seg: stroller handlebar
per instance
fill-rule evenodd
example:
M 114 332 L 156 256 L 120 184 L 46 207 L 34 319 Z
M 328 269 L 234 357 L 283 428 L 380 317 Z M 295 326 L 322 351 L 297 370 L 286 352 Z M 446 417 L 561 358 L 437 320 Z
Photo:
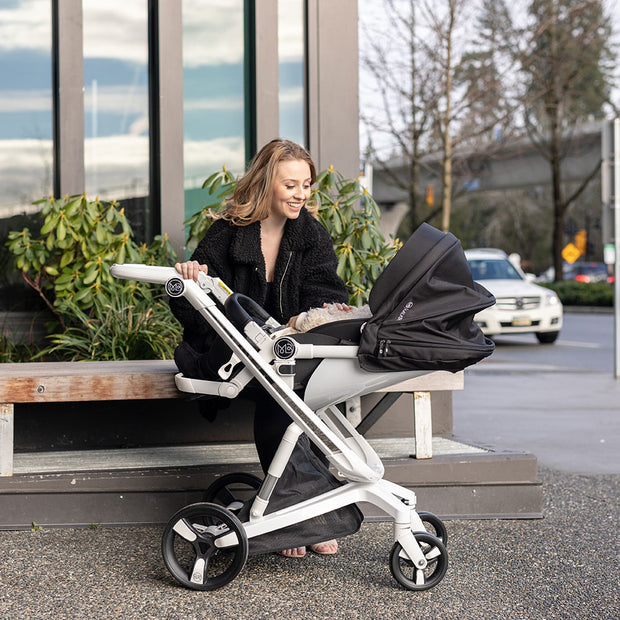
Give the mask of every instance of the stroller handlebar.
M 172 267 L 155 266 L 140 264 L 115 264 L 110 267 L 111 276 L 121 279 L 134 280 L 159 284 L 164 284 L 173 277 L 181 278 L 180 274 Z

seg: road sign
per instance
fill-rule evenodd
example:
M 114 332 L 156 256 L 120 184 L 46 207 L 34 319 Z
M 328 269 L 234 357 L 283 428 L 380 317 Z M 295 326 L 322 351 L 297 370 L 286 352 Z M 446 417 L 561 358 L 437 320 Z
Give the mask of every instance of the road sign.
M 578 247 L 576 247 L 573 243 L 569 243 L 563 248 L 562 252 L 562 256 L 565 261 L 571 264 L 575 262 L 582 254 Z

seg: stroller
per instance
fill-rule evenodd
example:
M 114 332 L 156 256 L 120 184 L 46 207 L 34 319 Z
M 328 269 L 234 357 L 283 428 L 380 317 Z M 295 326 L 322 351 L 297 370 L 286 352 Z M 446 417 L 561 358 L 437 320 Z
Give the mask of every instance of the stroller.
M 245 473 L 233 473 L 220 477 L 205 492 L 206 501 L 183 507 L 169 520 L 161 540 L 165 565 L 180 584 L 196 590 L 213 590 L 230 582 L 243 569 L 254 542 L 267 541 L 253 550 L 261 552 L 317 542 L 357 531 L 363 519 L 356 503 L 369 502 L 389 515 L 394 521 L 394 544 L 389 555 L 389 567 L 396 581 L 406 589 L 420 591 L 432 588 L 443 579 L 448 565 L 447 531 L 440 519 L 431 513 L 416 512 L 416 493 L 383 479 L 384 467 L 377 454 L 337 408 L 339 403 L 438 369 L 457 371 L 491 354 L 494 347 L 472 320 L 475 313 L 496 302 L 491 294 L 473 280 L 458 239 L 425 224 L 417 229 L 378 278 L 369 296 L 371 319 L 350 319 L 326 324 L 302 334 L 279 334 L 284 328 L 250 298 L 233 292 L 219 279 L 201 273 L 197 282 L 182 279 L 173 268 L 131 264 L 111 266 L 114 277 L 164 284 L 168 296 L 185 296 L 230 348 L 231 357 L 219 370 L 219 381 L 189 378 L 180 373 L 175 378 L 178 389 L 191 394 L 235 398 L 249 384 L 262 386 L 292 418 L 264 480 Z M 286 477 L 304 439 L 311 440 L 330 463 L 337 476 L 319 470 L 326 482 L 294 503 L 278 501 L 277 488 L 299 483 L 298 472 Z M 239 500 L 247 486 L 258 492 L 246 501 Z M 313 450 L 304 451 L 298 470 L 305 470 L 305 459 Z

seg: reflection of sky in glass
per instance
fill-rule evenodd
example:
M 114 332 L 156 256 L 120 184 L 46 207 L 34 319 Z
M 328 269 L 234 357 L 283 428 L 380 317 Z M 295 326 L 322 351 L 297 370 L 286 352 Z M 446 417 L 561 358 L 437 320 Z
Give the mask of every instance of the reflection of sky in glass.
M 236 174 L 243 171 L 245 155 L 244 73 L 244 19 L 243 0 L 213 0 L 206 2 L 199 0 L 183 0 L 183 73 L 184 95 L 184 160 L 187 216 L 201 209 L 203 202 L 199 188 L 210 174 L 225 165 Z
M 86 191 L 88 195 L 119 199 L 132 196 L 144 196 L 149 194 L 148 82 L 148 17 L 146 0 L 128 2 L 124 0 L 89 0 L 83 4 L 84 94 L 84 118 Z
M 279 90 L 280 136 L 302 144 L 305 142 L 304 102 L 304 63 L 303 0 L 278 0 Z
M 5 217 L 22 211 L 33 201 L 52 193 L 52 132 L 51 57 L 51 0 L 12 0 L 2 2 L 0 8 L 0 217 Z

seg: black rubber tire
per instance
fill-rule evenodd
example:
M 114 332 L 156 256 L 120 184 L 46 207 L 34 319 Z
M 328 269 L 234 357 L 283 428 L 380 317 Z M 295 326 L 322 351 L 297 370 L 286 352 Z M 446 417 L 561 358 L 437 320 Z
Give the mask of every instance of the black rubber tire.
M 212 483 L 206 490 L 203 497 L 204 502 L 214 503 L 228 508 L 232 512 L 236 514 L 240 509 L 242 504 L 253 496 L 260 488 L 262 484 L 263 480 L 254 474 L 243 472 L 236 472 L 221 476 Z
M 425 526 L 426 531 L 438 538 L 442 541 L 445 547 L 447 547 L 448 537 L 447 529 L 441 519 L 432 513 L 421 511 L 418 514 Z
M 420 570 L 416 569 L 411 560 L 400 557 L 402 547 L 400 543 L 396 542 L 391 550 L 389 560 L 391 573 L 399 584 L 408 590 L 423 591 L 433 588 L 444 578 L 448 565 L 448 556 L 446 548 L 440 540 L 434 536 L 425 532 L 413 533 L 428 561 L 427 568 Z
M 552 344 L 556 341 L 558 337 L 560 332 L 556 331 L 557 332 L 538 332 L 535 334 L 537 339 L 540 344 Z
M 198 590 L 214 590 L 227 584 L 235 578 L 244 567 L 248 557 L 249 543 L 242 524 L 233 513 L 218 505 L 207 503 L 196 503 L 182 508 L 169 520 L 162 537 L 162 554 L 166 566 L 174 578 L 182 585 L 188 588 Z M 231 533 L 236 535 L 236 544 L 224 548 L 216 546 L 216 541 Z

